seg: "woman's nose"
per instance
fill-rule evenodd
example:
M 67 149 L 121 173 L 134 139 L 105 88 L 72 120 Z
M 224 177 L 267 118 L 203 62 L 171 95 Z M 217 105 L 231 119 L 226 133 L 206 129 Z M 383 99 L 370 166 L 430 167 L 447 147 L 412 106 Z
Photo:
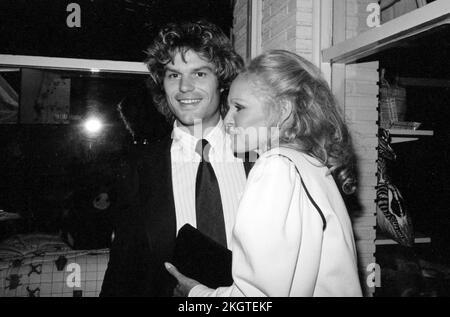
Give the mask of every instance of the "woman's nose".
M 229 126 L 230 125 L 234 126 L 234 120 L 233 111 L 231 108 L 227 113 L 224 119 L 224 122 L 225 126 Z
M 194 84 L 191 78 L 187 77 L 182 77 L 182 78 L 180 82 L 180 90 L 181 92 L 185 92 L 192 91 L 194 88 Z
M 226 116 L 225 115 L 224 121 L 225 127 L 227 132 L 230 133 L 230 130 L 234 128 L 235 126 L 234 118 L 233 117 L 232 110 L 229 110 Z

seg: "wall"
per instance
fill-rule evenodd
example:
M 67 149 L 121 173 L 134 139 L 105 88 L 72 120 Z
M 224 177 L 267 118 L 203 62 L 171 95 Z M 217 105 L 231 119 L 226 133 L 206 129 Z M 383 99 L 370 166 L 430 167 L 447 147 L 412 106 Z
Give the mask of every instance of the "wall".
M 236 0 L 234 9 L 233 26 L 233 43 L 236 51 L 246 60 L 247 54 L 247 43 L 248 37 L 247 30 L 248 32 L 247 26 L 248 20 L 247 16 L 248 16 L 248 0 Z
M 261 48 L 263 52 L 270 49 L 284 49 L 295 52 L 311 61 L 312 59 L 313 42 L 312 37 L 312 16 L 313 4 L 312 0 L 255 0 L 262 1 L 261 34 Z M 247 0 L 237 0 L 234 10 L 234 40 L 236 49 L 244 58 L 246 55 L 247 33 Z
M 363 287 L 367 296 L 372 295 L 375 289 L 373 285 L 375 275 L 372 270 L 371 264 L 375 263 L 375 241 L 376 233 L 375 229 L 376 223 L 376 192 L 375 187 L 377 183 L 376 175 L 377 163 L 377 152 L 376 148 L 378 144 L 377 132 L 378 108 L 378 61 L 368 63 L 358 63 L 346 65 L 344 78 L 345 83 L 344 106 L 347 122 L 351 131 L 358 159 L 359 182 L 358 197 L 359 207 L 354 210 L 355 214 L 352 218 L 357 245 L 360 274 Z M 371 0 L 347 0 L 345 1 L 338 1 L 345 16 L 334 16 L 334 19 L 344 20 L 345 30 L 341 30 L 347 40 L 369 29 L 367 25 L 367 4 L 375 2 Z

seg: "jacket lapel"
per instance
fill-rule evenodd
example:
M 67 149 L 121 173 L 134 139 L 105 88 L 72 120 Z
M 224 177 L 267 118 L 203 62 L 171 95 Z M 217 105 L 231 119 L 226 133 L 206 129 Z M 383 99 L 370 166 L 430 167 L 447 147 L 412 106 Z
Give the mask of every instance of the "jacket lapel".
M 147 201 L 142 211 L 144 215 L 144 220 L 147 236 L 152 254 L 157 263 L 161 261 L 166 261 L 171 258 L 175 242 L 176 232 L 176 219 L 174 199 L 172 184 L 172 179 L 171 156 L 170 152 L 172 141 L 170 134 L 150 148 L 151 152 L 145 162 L 147 171 L 145 182 L 149 184 L 141 194 L 142 198 Z

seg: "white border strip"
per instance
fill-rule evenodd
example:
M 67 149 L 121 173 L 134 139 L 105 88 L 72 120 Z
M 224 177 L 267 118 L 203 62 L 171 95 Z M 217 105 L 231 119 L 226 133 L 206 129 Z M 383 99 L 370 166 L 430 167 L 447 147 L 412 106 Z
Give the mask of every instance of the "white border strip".
M 114 61 L 108 60 L 81 59 L 52 57 L 35 56 L 17 55 L 8 55 L 0 54 L 0 67 L 4 66 L 7 67 L 24 67 L 37 68 L 54 69 L 75 70 L 80 71 L 103 72 L 126 73 L 149 74 L 148 70 L 143 62 Z

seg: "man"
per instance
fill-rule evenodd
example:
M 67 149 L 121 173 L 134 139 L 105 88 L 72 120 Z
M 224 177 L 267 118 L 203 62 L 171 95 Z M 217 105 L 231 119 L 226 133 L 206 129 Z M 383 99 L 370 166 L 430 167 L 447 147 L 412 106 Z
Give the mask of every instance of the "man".
M 229 85 L 243 65 L 242 59 L 235 53 L 227 37 L 213 24 L 202 21 L 196 23 L 170 24 L 162 29 L 147 51 L 148 56 L 146 63 L 151 74 L 152 94 L 157 108 L 173 125 L 172 134 L 147 146 L 148 150 L 142 153 L 130 169 L 129 175 L 125 179 L 114 242 L 110 254 L 110 260 L 100 296 L 171 296 L 175 282 L 168 274 L 163 263 L 172 259 L 177 231 L 185 224 L 189 223 L 222 244 L 229 246 L 240 196 L 243 191 L 248 170 L 241 161 L 236 159 L 229 150 L 229 143 L 221 116 L 226 113 L 226 101 Z M 206 173 L 212 173 L 216 186 L 209 185 L 208 191 L 202 194 L 203 166 Z M 216 214 L 213 222 L 205 222 L 201 207 L 215 205 Z M 215 195 L 212 187 L 218 188 Z

